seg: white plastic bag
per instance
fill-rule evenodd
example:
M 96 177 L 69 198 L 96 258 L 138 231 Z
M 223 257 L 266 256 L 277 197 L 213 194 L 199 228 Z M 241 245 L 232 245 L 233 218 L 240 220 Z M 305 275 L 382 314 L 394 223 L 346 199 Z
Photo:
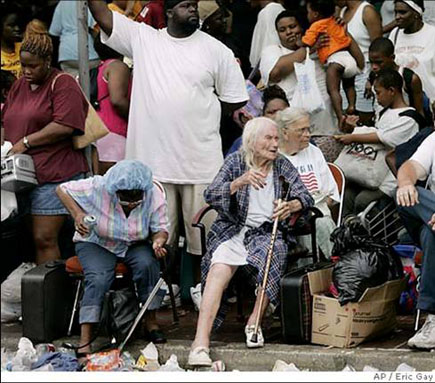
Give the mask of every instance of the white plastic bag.
M 36 263 L 23 263 L 14 270 L 1 285 L 1 323 L 10 322 L 18 320 L 21 316 L 21 279 L 24 274 L 36 266 Z
M 303 108 L 311 114 L 319 112 L 326 109 L 325 105 L 316 80 L 315 66 L 314 61 L 309 58 L 309 50 L 308 48 L 305 63 L 294 63 L 294 69 L 297 80 L 298 81 L 294 95 L 290 103 L 291 107 L 296 107 Z
M 12 367 L 12 371 L 30 371 L 32 364 L 37 361 L 36 351 L 32 343 L 28 338 L 22 337 L 18 344 L 18 350 L 11 362 Z
M 1 222 L 2 222 L 17 212 L 18 207 L 16 198 L 15 193 L 4 190 L 1 190 Z M 6 140 L 1 147 L 1 158 L 6 157 L 7 152 L 12 148 L 12 144 Z
M 334 163 L 341 168 L 347 180 L 351 181 L 365 188 L 372 189 L 377 189 L 383 183 L 390 171 L 386 163 L 385 159 L 387 148 L 382 144 L 369 144 L 353 143 L 350 145 L 346 145 Z M 365 134 L 377 132 L 377 129 L 373 127 L 362 126 L 355 128 L 352 134 Z
M 36 267 L 36 263 L 28 262 L 27 263 L 23 263 L 10 273 L 6 280 L 1 284 L 1 301 L 11 303 L 21 303 L 21 280 L 23 275 L 28 271 Z

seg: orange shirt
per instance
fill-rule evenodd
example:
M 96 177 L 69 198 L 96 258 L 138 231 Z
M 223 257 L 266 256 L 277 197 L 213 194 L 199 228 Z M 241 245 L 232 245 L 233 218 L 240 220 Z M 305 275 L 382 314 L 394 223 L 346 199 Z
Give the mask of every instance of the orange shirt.
M 318 49 L 318 55 L 321 63 L 325 63 L 328 57 L 334 53 L 345 49 L 349 47 L 351 43 L 351 38 L 347 35 L 344 27 L 337 24 L 333 16 L 329 18 L 322 19 L 313 23 L 302 38 L 302 42 L 306 45 L 313 46 L 317 40 L 320 33 L 326 33 L 330 38 L 330 42 L 328 46 Z

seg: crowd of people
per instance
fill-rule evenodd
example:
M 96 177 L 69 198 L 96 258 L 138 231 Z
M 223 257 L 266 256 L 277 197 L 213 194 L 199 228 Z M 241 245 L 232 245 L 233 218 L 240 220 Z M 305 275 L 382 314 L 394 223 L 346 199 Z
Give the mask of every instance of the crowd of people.
M 110 1 L 88 0 L 89 65 L 95 73 L 96 99 L 92 104 L 110 132 L 93 145 L 98 160 L 88 162 L 83 151 L 74 149 L 72 137 L 84 134 L 89 105 L 79 86 L 78 26 L 75 1 L 50 2 L 51 18 L 33 8 L 33 20 L 27 20 L 30 11 L 2 1 L 1 24 L 2 138 L 13 145 L 8 155 L 27 153 L 33 157 L 38 185 L 29 192 L 18 195 L 29 216 L 38 264 L 61 258 L 58 242 L 59 232 L 70 214 L 74 220 L 75 232 L 73 240 L 86 280 L 80 312 L 82 344 L 89 343 L 94 325 L 99 321 L 104 293 L 111 287 L 117 257 L 132 269 L 140 302 L 145 302 L 159 274 L 158 258 L 166 256 L 166 245 L 177 248 L 181 234 L 186 240 L 186 256 L 201 262 L 202 299 L 189 364 L 197 366 L 211 365 L 209 345 L 211 330 L 221 325 L 225 315 L 226 289 L 238 268 L 254 288 L 262 283 L 274 220 L 280 221 L 263 302 L 258 294 L 245 328 L 247 348 L 265 345 L 260 323 L 268 304 L 275 309 L 280 303 L 279 283 L 288 266 L 288 252 L 298 241 L 285 230 L 291 216 L 315 205 L 324 215 L 317 222 L 317 241 L 321 254 L 329 259 L 332 248 L 330 235 L 337 225 L 337 204 L 343 203 L 343 215 L 362 213 L 372 201 L 389 199 L 395 202 L 413 243 L 423 249 L 424 257 L 418 308 L 428 313 L 424 327 L 409 341 L 410 347 L 435 348 L 435 284 L 431 276 L 435 271 L 435 30 L 433 2 L 418 0 L 370 1 L 349 0 L 312 0 L 290 1 L 254 0 L 116 0 Z M 377 187 L 366 188 L 356 180 L 349 181 L 342 196 L 327 163 L 333 163 L 347 147 L 354 145 L 380 145 L 390 152 L 385 159 L 390 169 Z M 295 67 L 313 60 L 316 84 L 324 107 L 310 113 L 309 106 L 291 106 L 302 80 Z M 191 224 L 196 213 L 207 204 L 215 209 L 218 217 L 211 223 L 204 257 L 199 233 Z M 148 335 L 156 342 L 165 342 L 155 315 L 162 297 L 155 297 L 145 324 Z M 262 94 L 262 111 L 251 107 L 254 101 L 248 84 L 254 84 L 257 94 Z M 83 220 L 88 213 L 97 216 L 97 224 L 90 233 Z M 368 133 L 353 132 L 360 126 L 373 127 Z M 257 317 L 260 321 L 257 340 L 253 341 Z M 89 345 L 78 351 L 91 352 Z

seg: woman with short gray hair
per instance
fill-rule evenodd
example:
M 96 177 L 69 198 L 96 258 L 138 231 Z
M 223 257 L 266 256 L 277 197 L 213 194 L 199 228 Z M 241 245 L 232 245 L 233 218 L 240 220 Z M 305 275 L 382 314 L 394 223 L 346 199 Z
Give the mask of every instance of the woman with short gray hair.
M 289 107 L 277 113 L 275 117 L 279 128 L 280 144 L 280 153 L 284 155 L 297 169 L 302 180 L 314 199 L 316 207 L 320 209 L 324 216 L 316 221 L 316 232 L 317 242 L 323 254 L 329 258 L 332 250 L 332 244 L 330 240 L 330 235 L 336 226 L 331 216 L 330 208 L 336 203 L 340 201 L 338 189 L 332 174 L 324 157 L 320 149 L 310 143 L 310 115 L 303 109 Z M 310 241 L 304 237 L 297 237 L 302 241 L 304 246 L 311 247 Z
M 257 342 L 252 342 L 257 314 L 260 316 L 260 321 L 269 302 L 276 307 L 279 302 L 279 287 L 280 279 L 286 269 L 288 244 L 295 244 L 295 238 L 283 234 L 283 226 L 290 214 L 312 206 L 313 200 L 292 164 L 286 159 L 278 154 L 278 131 L 276 123 L 269 118 L 259 117 L 251 120 L 245 125 L 242 141 L 242 148 L 228 156 L 219 172 L 204 194 L 206 202 L 216 210 L 218 215 L 210 230 L 207 240 L 207 252 L 201 262 L 203 291 L 195 339 L 187 362 L 194 366 L 210 366 L 212 362 L 209 355 L 210 334 L 214 323 L 214 328 L 219 327 L 223 321 L 225 312 L 226 299 L 222 299 L 225 290 L 239 266 L 246 272 L 246 282 L 260 286 L 263 279 L 267 255 L 271 237 L 273 222 L 277 217 L 281 222 L 276 238 L 262 310 L 260 311 L 259 293 L 245 329 L 247 347 L 264 347 L 264 338 L 259 327 Z M 284 202 L 280 204 L 276 203 L 283 195 L 281 177 L 289 186 Z

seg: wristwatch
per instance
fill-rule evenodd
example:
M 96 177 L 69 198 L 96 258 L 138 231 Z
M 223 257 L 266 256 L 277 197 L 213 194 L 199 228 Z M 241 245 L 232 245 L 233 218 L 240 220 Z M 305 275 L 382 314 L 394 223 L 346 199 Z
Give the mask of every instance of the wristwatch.
M 27 137 L 28 136 L 24 136 L 23 139 L 23 143 L 26 148 L 29 149 L 31 148 L 31 146 Z

